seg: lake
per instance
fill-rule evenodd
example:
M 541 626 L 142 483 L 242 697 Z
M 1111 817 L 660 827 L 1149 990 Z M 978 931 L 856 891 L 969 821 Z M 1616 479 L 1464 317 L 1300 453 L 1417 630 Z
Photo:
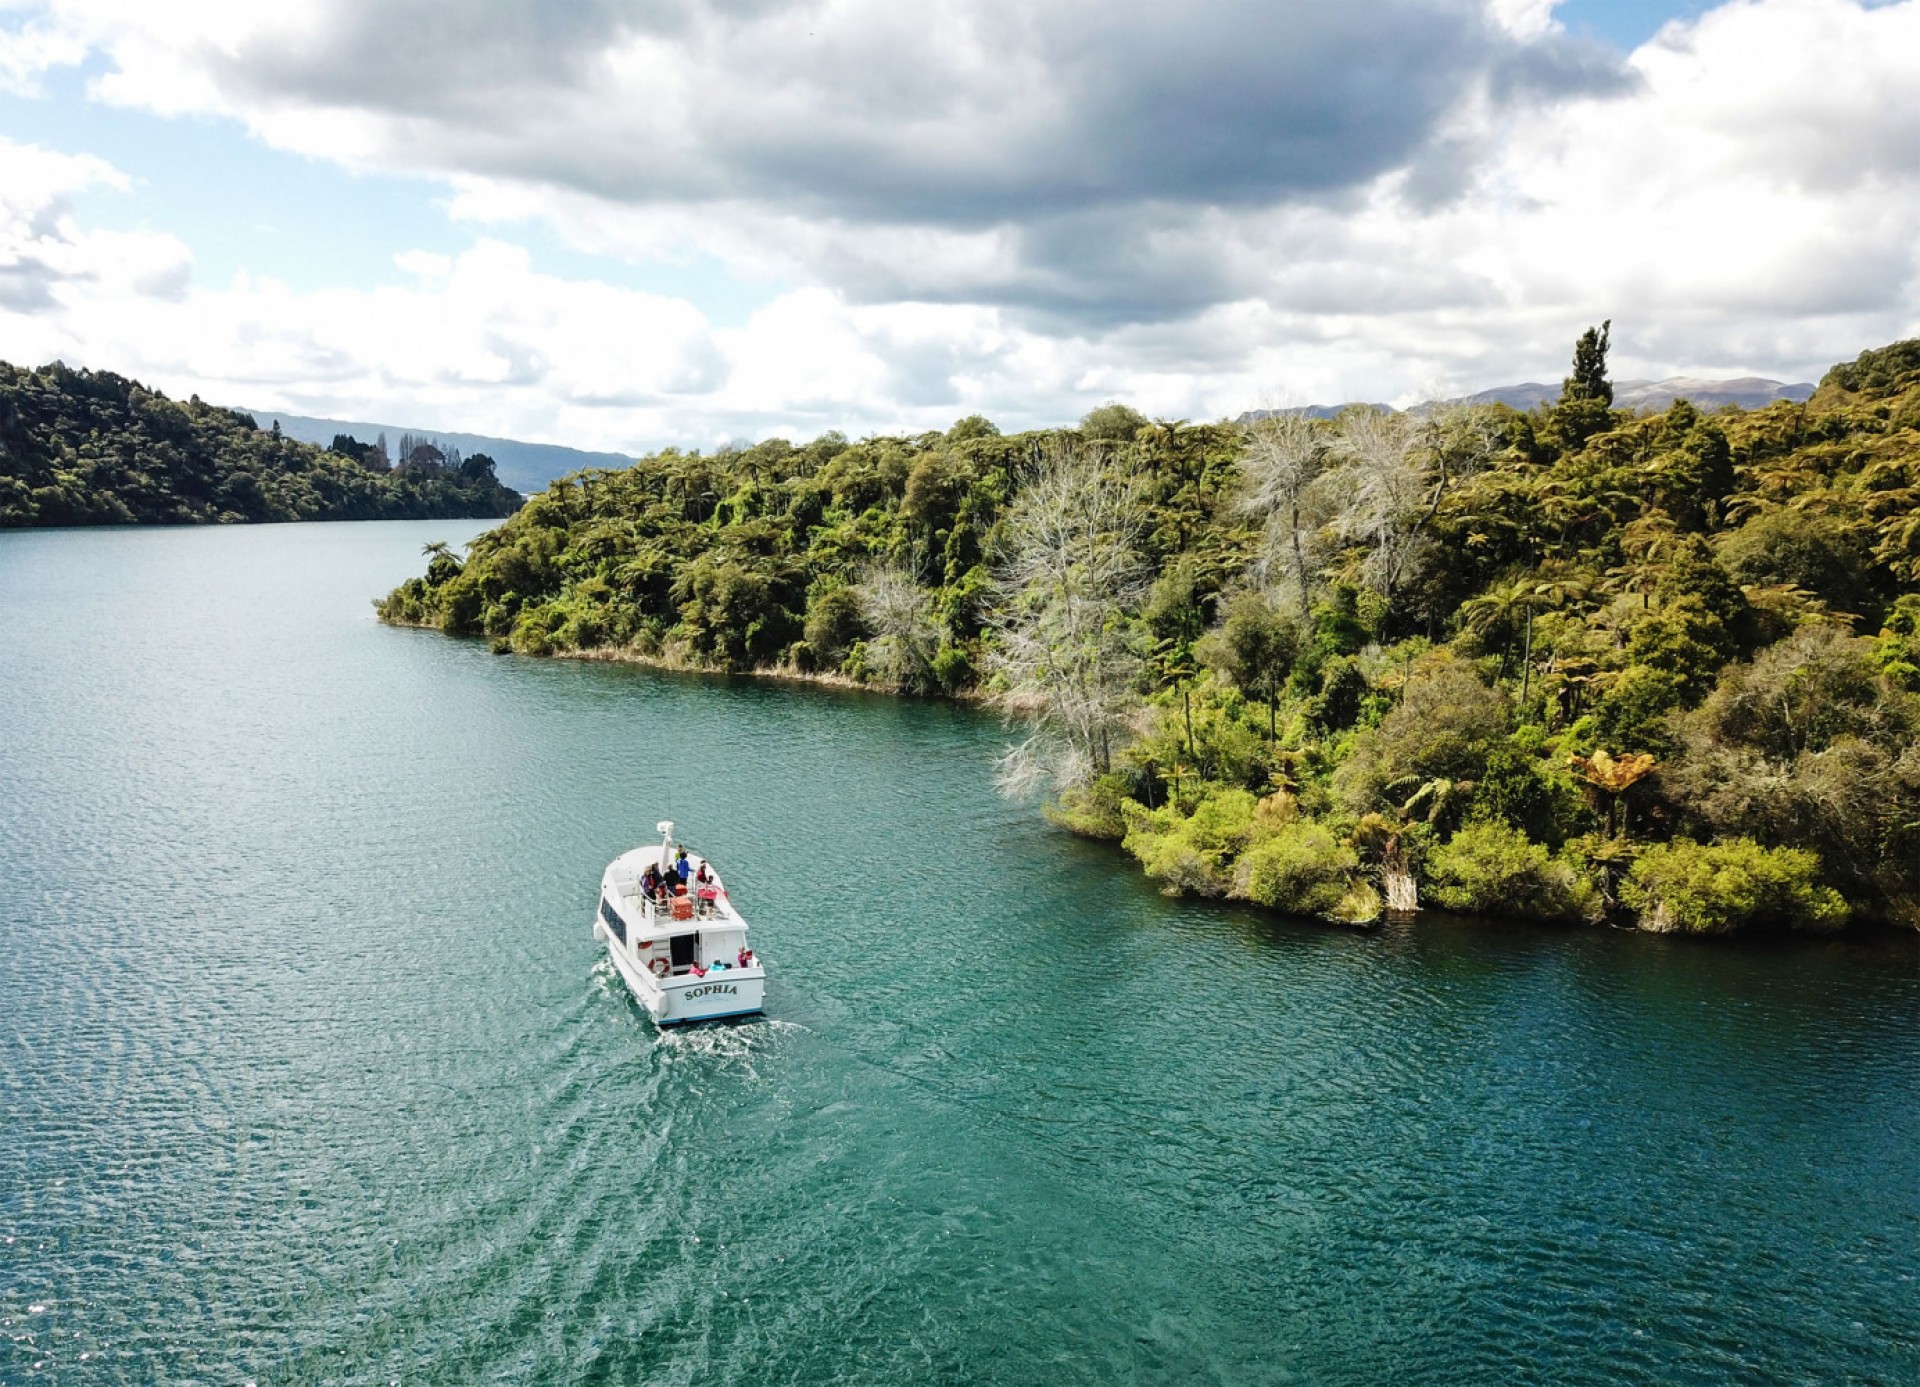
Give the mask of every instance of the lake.
M 424 542 L 471 538 L 477 522 L 0 533 L 0 1381 L 82 1383 L 1909 1383 L 1920 1380 L 1920 953 L 1908 937 L 1743 946 L 1442 918 L 1368 935 L 1160 896 L 1114 848 L 1072 840 L 991 788 L 1001 726 L 973 710 L 787 685 L 491 655 L 484 645 L 377 625 L 369 600 L 421 567 Z M 723 870 L 770 972 L 766 1020 L 662 1035 L 627 996 L 590 934 L 601 868 L 667 817 Z

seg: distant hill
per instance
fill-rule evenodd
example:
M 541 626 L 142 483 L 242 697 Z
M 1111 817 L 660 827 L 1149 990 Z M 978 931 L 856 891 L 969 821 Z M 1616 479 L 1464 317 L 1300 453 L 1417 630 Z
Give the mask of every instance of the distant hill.
M 430 455 L 394 468 L 378 458 L 337 454 L 264 428 L 244 414 L 191 400 L 180 403 L 115 373 L 71 369 L 58 362 L 31 370 L 0 363 L 0 527 L 505 517 L 519 507 L 521 496 L 501 485 L 483 457 L 452 466 Z
M 1498 387 L 1462 397 L 1462 402 L 1472 404 L 1504 404 L 1516 410 L 1524 412 L 1544 404 L 1552 404 L 1561 393 L 1561 386 L 1535 382 L 1517 384 Z M 1616 402 L 1619 389 L 1616 384 Z
M 1614 382 L 1614 408 L 1661 412 L 1682 398 L 1699 408 L 1711 410 L 1730 405 L 1753 409 L 1782 399 L 1805 402 L 1816 388 L 1812 382 L 1788 383 L 1757 377 L 1713 379 L 1679 376 L 1656 381 L 1626 380 Z M 1465 397 L 1465 403 L 1501 403 L 1522 411 L 1558 400 L 1561 385 L 1528 382 L 1495 388 Z
M 1657 381 L 1627 380 L 1614 382 L 1615 409 L 1658 412 L 1668 409 L 1677 399 L 1685 399 L 1698 408 L 1710 411 L 1730 405 L 1752 410 L 1781 399 L 1804 403 L 1816 390 L 1813 382 L 1787 383 L 1756 377 L 1713 379 L 1678 376 Z M 1522 412 L 1556 402 L 1562 390 L 1559 384 L 1526 382 L 1501 386 L 1463 397 L 1457 402 L 1471 404 L 1503 404 Z M 1317 419 L 1331 419 L 1351 405 L 1305 405 L 1286 411 Z M 1270 416 L 1281 411 L 1255 409 L 1240 416 L 1242 422 Z M 1371 408 L 1387 411 L 1387 405 L 1372 403 Z
M 242 410 L 252 415 L 263 429 L 271 429 L 277 420 L 284 436 L 327 447 L 337 434 L 347 434 L 369 445 L 384 433 L 392 447 L 404 432 L 434 439 L 442 446 L 451 446 L 466 455 L 482 452 L 493 459 L 501 482 L 528 495 L 544 489 L 554 478 L 586 468 L 624 468 L 632 465 L 634 458 L 613 453 L 585 451 L 557 445 L 532 443 L 466 433 L 436 430 L 418 425 L 401 425 L 311 417 L 270 410 Z
M 1259 409 L 1246 411 L 1237 418 L 1239 423 L 1249 423 L 1255 420 L 1290 414 L 1317 420 L 1330 420 L 1336 418 L 1341 412 L 1358 404 L 1380 412 L 1393 412 L 1393 407 L 1380 402 L 1350 402 L 1339 405 L 1317 405 L 1295 406 L 1277 409 Z

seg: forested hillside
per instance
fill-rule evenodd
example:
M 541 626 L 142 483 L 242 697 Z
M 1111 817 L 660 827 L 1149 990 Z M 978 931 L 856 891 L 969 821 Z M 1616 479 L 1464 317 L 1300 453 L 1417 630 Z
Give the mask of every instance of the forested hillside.
M 1651 929 L 1720 933 L 1764 925 L 1830 930 L 1853 918 L 1914 920 L 1920 825 L 1920 341 L 1869 352 L 1829 373 L 1810 402 L 1706 415 L 1684 402 L 1640 416 L 1613 409 L 1603 329 L 1584 335 L 1558 402 L 1523 415 L 1501 406 L 1190 426 L 1107 405 L 1070 430 L 1006 437 L 980 417 L 922 437 L 770 442 L 712 457 L 666 452 L 621 471 L 580 473 L 555 484 L 460 558 L 444 550 L 379 605 L 384 619 L 482 636 L 522 653 L 604 650 L 698 667 L 813 672 L 907 691 L 988 696 L 1024 729 L 1003 767 L 1008 788 L 1039 793 L 1058 822 L 1122 842 L 1166 888 L 1359 922 L 1413 903 L 1568 922 L 1629 919 Z
M 482 517 L 510 515 L 520 497 L 496 481 L 491 460 L 479 454 L 451 467 L 429 457 L 392 467 L 374 451 L 344 437 L 329 451 L 257 429 L 251 417 L 191 400 L 181 404 L 112 373 L 77 371 L 58 364 L 31 371 L 0 363 L 0 527 L 161 523 Z

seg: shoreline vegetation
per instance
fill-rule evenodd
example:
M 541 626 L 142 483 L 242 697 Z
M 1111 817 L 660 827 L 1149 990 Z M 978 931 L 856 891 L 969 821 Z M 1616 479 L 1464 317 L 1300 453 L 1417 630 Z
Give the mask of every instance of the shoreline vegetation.
M 327 520 L 499 518 L 512 514 L 522 498 L 497 480 L 492 459 L 481 453 L 463 458 L 423 438 L 401 437 L 398 461 L 390 461 L 384 437 L 369 443 L 341 434 L 325 449 L 260 429 L 251 415 L 204 404 L 197 396 L 182 404 L 113 373 L 73 370 L 59 363 L 31 370 L 0 363 L 0 529 L 92 525 L 246 523 Z
M 1281 411 L 1215 425 L 1153 420 L 1111 403 L 1070 428 L 1007 436 L 976 415 L 941 433 L 653 455 L 622 471 L 586 471 L 558 480 L 461 555 L 429 545 L 425 571 L 375 603 L 383 621 L 488 638 L 498 652 L 617 659 L 692 670 L 771 673 L 891 692 L 985 700 L 1019 729 L 999 768 L 1005 790 L 1039 798 L 1052 822 L 1121 845 L 1168 893 L 1225 898 L 1358 925 L 1415 907 L 1713 936 L 1779 928 L 1828 933 L 1856 921 L 1920 923 L 1920 340 L 1870 351 L 1829 371 L 1811 401 L 1705 414 L 1683 400 L 1656 414 L 1613 410 L 1604 326 L 1581 336 L 1558 402 L 1523 414 L 1501 406 L 1441 406 L 1398 415 L 1360 405 L 1324 422 Z

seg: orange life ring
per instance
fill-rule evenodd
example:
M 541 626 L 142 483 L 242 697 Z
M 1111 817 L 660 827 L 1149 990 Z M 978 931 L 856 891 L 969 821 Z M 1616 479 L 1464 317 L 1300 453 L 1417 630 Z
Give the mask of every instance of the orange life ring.
M 650 949 L 652 946 L 652 941 L 638 941 L 636 948 L 640 950 Z
M 650 963 L 650 968 L 655 977 L 664 979 L 670 973 L 670 964 L 667 959 L 657 957 Z

